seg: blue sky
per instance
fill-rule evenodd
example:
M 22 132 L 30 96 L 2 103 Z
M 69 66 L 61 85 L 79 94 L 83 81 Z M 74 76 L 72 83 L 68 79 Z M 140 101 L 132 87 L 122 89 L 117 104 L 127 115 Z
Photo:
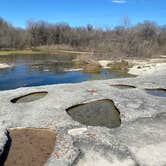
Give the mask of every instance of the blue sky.
M 160 24 L 166 24 L 166 0 L 0 0 L 0 17 L 4 18 L 15 26 L 20 27 L 26 27 L 26 21 L 30 19 L 37 20 L 43 20 L 54 23 L 57 22 L 66 22 L 73 26 L 83 26 L 87 24 L 91 24 L 97 27 L 112 27 L 121 24 L 122 20 L 124 16 L 128 16 L 132 25 L 145 20 L 152 20 Z

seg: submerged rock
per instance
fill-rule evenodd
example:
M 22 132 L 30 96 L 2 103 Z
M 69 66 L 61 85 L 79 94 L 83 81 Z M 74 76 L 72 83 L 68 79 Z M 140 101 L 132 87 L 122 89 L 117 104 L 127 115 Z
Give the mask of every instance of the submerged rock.
M 113 101 L 105 99 L 106 100 L 99 100 L 81 104 L 79 105 L 73 106 L 70 108 L 69 108 L 66 110 L 69 115 L 75 120 L 83 124 L 93 126 L 102 126 L 106 127 L 111 128 L 119 127 L 121 123 L 120 116 L 120 114 L 118 110 L 114 104 Z
M 18 97 L 11 100 L 12 103 L 23 103 L 30 102 L 40 99 L 44 97 L 49 93 L 45 91 L 42 92 L 35 92 L 31 93 Z

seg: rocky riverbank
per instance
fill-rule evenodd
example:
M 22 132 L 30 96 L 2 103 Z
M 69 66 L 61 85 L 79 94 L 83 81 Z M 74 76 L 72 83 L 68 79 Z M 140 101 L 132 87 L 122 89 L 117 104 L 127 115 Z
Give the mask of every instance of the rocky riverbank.
M 52 154 L 45 164 L 51 166 L 56 165 L 60 166 L 75 165 L 81 166 L 93 164 L 97 166 L 104 165 L 119 165 L 128 166 L 143 165 L 148 166 L 161 165 L 161 166 L 166 164 L 166 130 L 165 126 L 166 120 L 166 98 L 161 96 L 153 95 L 148 94 L 144 89 L 166 89 L 166 80 L 165 73 L 160 72 L 152 75 L 141 76 L 134 78 L 115 79 L 98 81 L 92 81 L 75 84 L 66 84 L 35 87 L 20 88 L 15 90 L 4 91 L 0 91 L 0 154 L 4 153 L 4 148 L 8 138 L 7 130 L 15 128 L 45 128 L 56 132 L 56 142 Z M 69 108 L 81 104 L 94 101 L 102 100 L 104 99 L 111 100 L 120 113 L 121 125 L 116 128 L 109 128 L 97 126 L 86 126 L 72 119 L 66 111 Z M 34 101 L 26 102 L 25 101 L 29 100 L 26 95 L 34 93 L 35 92 L 49 92 L 46 96 L 37 100 L 37 96 L 33 97 Z M 18 103 L 12 103 L 11 100 L 15 98 L 19 99 L 20 96 L 24 96 L 24 100 Z
M 113 66 L 113 68 L 127 72 L 130 74 L 135 75 L 152 75 L 156 73 L 165 73 L 166 75 L 166 58 L 165 56 L 161 56 L 163 57 L 152 59 L 145 59 L 143 60 L 139 59 L 135 60 L 131 59 L 126 59 L 121 61 L 117 61 L 103 60 L 97 62 L 104 68 L 110 68 L 110 70 Z
M 162 58 L 153 59 L 145 60 L 141 60 L 133 61 L 133 65 L 134 63 L 133 67 L 129 69 L 129 74 L 140 75 L 146 75 L 158 73 L 165 73 L 166 75 L 166 58 L 164 57 Z

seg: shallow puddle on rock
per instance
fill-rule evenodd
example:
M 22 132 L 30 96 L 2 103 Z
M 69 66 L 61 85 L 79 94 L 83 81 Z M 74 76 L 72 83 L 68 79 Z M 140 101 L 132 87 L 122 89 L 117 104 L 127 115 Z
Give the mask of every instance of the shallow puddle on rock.
M 10 146 L 9 151 L 5 153 L 7 154 L 8 153 L 7 157 L 5 161 L 0 161 L 1 163 L 0 165 L 4 163 L 4 166 L 43 166 L 48 159 L 53 150 L 55 143 L 56 138 L 56 134 L 52 131 L 47 130 L 43 129 L 11 129 L 13 130 L 9 130 Z
M 120 89 L 132 89 L 137 88 L 135 86 L 122 84 L 114 84 L 110 85 L 110 86 Z
M 21 103 L 30 102 L 40 99 L 44 97 L 49 93 L 47 92 L 43 91 L 45 92 L 38 92 L 30 93 L 26 95 L 15 98 L 10 101 L 13 103 Z
M 120 114 L 118 110 L 115 106 L 113 102 L 113 101 L 106 99 L 102 100 L 100 100 L 87 103 L 79 105 L 77 105 L 67 109 L 68 114 L 75 120 L 85 125 L 92 126 L 102 126 L 106 127 L 111 128 L 119 127 L 121 123 L 120 116 Z
M 146 93 L 147 93 L 154 96 L 162 97 L 166 97 L 166 89 L 145 89 Z

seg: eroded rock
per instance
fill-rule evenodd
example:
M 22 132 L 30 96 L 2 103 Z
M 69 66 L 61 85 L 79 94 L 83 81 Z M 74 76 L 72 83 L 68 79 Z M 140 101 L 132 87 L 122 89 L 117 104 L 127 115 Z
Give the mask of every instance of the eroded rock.
M 85 82 L 77 84 L 55 85 L 36 87 L 29 87 L 13 90 L 0 92 L 0 123 L 1 128 L 4 128 L 3 132 L 0 131 L 0 153 L 2 152 L 7 139 L 4 133 L 9 128 L 14 128 L 18 126 L 23 127 L 48 128 L 54 130 L 58 133 L 64 133 L 61 135 L 56 136 L 56 143 L 53 151 L 47 161 L 47 165 L 52 166 L 56 165 L 61 166 L 84 164 L 84 165 L 92 162 L 91 156 L 96 164 L 123 165 L 146 165 L 150 166 L 157 165 L 165 165 L 166 133 L 165 125 L 166 105 L 165 98 L 152 96 L 145 93 L 144 89 L 149 89 L 166 88 L 165 84 L 166 80 L 165 74 L 157 73 L 151 77 L 150 75 L 133 78 L 117 79 L 97 81 Z M 113 100 L 116 107 L 120 112 L 121 126 L 116 128 L 112 128 L 95 126 L 87 126 L 72 119 L 72 117 L 67 114 L 66 109 L 79 104 L 88 103 L 91 101 L 101 101 L 105 99 Z M 43 99 L 28 103 L 14 104 L 9 101 L 13 98 L 34 92 L 45 91 L 49 93 L 49 95 Z M 119 90 L 109 85 L 114 84 L 132 85 L 139 88 L 134 88 L 131 90 Z
M 49 93 L 45 91 L 41 91 L 43 92 L 35 92 L 31 93 L 18 97 L 11 100 L 12 103 L 25 103 L 34 101 L 40 99 L 44 97 Z
M 112 100 L 105 99 L 103 100 L 99 100 L 81 104 L 79 105 L 77 105 L 67 109 L 67 113 L 75 120 L 85 125 L 94 126 L 102 126 L 110 128 L 119 127 L 121 123 L 120 116 L 120 114 L 118 110 L 114 104 Z
M 110 85 L 110 86 L 121 89 L 132 89 L 137 88 L 135 86 L 122 84 L 114 84 Z

